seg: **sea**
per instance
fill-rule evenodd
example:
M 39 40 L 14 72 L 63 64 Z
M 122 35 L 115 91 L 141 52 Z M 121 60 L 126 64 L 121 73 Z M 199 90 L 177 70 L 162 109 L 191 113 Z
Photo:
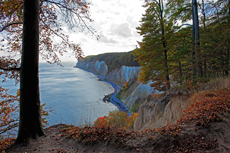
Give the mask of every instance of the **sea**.
M 73 67 L 77 64 L 73 62 L 63 62 L 61 66 L 55 64 L 43 63 L 39 63 L 39 71 L 40 99 L 42 104 L 46 103 L 45 110 L 53 110 L 49 113 L 49 117 L 47 118 L 49 125 L 53 125 L 61 123 L 64 124 L 69 124 L 77 126 L 82 125 L 92 125 L 95 120 L 99 117 L 108 115 L 110 111 L 118 110 L 118 108 L 113 104 L 109 102 L 103 102 L 104 96 L 110 94 L 114 92 L 114 88 L 108 83 L 99 80 L 97 76 L 89 72 Z M 19 88 L 19 84 L 15 84 L 15 80 L 9 80 L 9 79 L 5 82 L 0 82 L 0 86 L 2 86 L 9 89 L 9 94 L 15 95 Z

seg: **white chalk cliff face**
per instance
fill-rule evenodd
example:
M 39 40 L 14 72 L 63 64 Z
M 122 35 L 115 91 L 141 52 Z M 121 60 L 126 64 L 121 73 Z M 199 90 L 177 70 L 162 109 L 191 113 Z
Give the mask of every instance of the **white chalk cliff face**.
M 120 69 L 116 69 L 111 72 L 110 71 L 106 77 L 106 79 L 119 85 L 124 86 L 126 82 L 128 82 L 132 79 L 136 78 L 137 80 L 140 71 L 140 67 L 135 67 L 121 66 L 121 68 Z
M 106 77 L 107 80 L 114 83 L 119 85 L 124 88 L 126 82 L 128 82 L 129 86 L 128 90 L 123 93 L 120 97 L 122 101 L 123 102 L 131 109 L 135 104 L 139 104 L 144 98 L 152 92 L 153 92 L 153 88 L 151 87 L 150 86 L 151 82 L 145 85 L 140 83 L 137 79 L 140 71 L 140 67 L 135 67 L 123 66 L 122 65 L 120 69 L 116 69 L 110 72 L 108 72 L 108 67 L 105 63 L 104 61 L 89 62 L 85 62 L 79 61 L 76 66 L 76 67 L 93 72 L 95 72 Z
M 154 88 L 150 87 L 151 82 L 150 82 L 147 84 L 146 85 L 141 83 L 137 81 L 132 85 L 130 87 L 131 91 L 129 93 L 129 90 L 125 96 L 124 93 L 121 97 L 121 99 L 124 103 L 125 101 L 126 106 L 128 106 L 130 108 L 134 107 L 135 104 L 139 104 L 144 101 L 142 100 L 151 93 L 154 93 L 152 92 L 157 93 L 155 92 L 154 92 Z
M 101 75 L 106 76 L 108 72 L 108 66 L 106 65 L 104 61 L 96 61 L 95 63 L 93 62 L 85 62 L 79 61 L 76 65 L 76 67 L 83 69 L 88 71 L 95 72 Z

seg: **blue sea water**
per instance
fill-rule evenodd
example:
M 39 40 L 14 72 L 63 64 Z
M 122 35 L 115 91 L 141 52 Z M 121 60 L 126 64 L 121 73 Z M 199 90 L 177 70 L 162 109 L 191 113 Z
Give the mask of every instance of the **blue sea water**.
M 39 75 L 40 81 L 40 98 L 42 103 L 46 103 L 46 108 L 50 108 L 54 111 L 50 114 L 48 120 L 49 124 L 52 125 L 60 123 L 77 125 L 82 124 L 92 124 L 98 117 L 106 115 L 111 111 L 119 109 L 111 103 L 107 103 L 103 102 L 104 95 L 106 95 L 114 92 L 114 88 L 109 84 L 105 82 L 98 80 L 97 76 L 93 75 L 93 74 L 74 67 L 75 63 L 62 63 L 63 67 L 46 63 L 40 63 Z M 15 87 L 15 80 L 7 80 L 7 82 L 1 83 L 0 82 L 0 86 L 11 89 L 9 91 L 10 94 L 15 94 L 20 85 L 18 83 Z

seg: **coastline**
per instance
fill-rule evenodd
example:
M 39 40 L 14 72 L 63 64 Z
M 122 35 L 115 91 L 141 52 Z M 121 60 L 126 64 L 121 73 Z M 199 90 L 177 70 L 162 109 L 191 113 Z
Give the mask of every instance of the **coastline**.
M 120 111 L 128 112 L 127 113 L 127 115 L 130 116 L 130 113 L 128 109 L 116 96 L 121 88 L 121 87 L 116 84 L 113 83 L 106 80 L 105 81 L 105 76 L 100 75 L 94 72 L 87 70 L 74 66 L 74 68 L 78 68 L 87 72 L 88 72 L 92 73 L 98 77 L 100 81 L 103 81 L 108 83 L 111 84 L 114 89 L 114 93 L 113 93 L 106 95 L 105 96 L 103 99 L 104 102 L 109 100 L 107 99 L 110 98 L 110 102 L 117 106 Z

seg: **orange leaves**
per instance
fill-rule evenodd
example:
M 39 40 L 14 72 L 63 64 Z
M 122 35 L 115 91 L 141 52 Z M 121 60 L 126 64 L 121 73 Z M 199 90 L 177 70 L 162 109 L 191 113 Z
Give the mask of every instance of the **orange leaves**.
M 0 103 L 1 107 L 0 114 L 0 136 L 4 133 L 8 131 L 17 127 L 18 123 L 18 118 L 16 117 L 18 112 L 18 107 L 19 107 L 15 101 L 17 101 L 17 96 L 10 95 L 7 93 L 8 89 L 2 88 L 0 85 Z M 13 143 L 14 139 L 12 138 L 3 138 L 0 142 L 0 151 Z
M 135 132 L 128 132 L 124 129 L 120 129 L 116 127 L 104 126 L 94 126 L 88 127 L 88 126 L 81 128 L 73 126 L 67 126 L 69 127 L 65 127 L 61 132 L 64 132 L 66 136 L 73 138 L 76 138 L 81 142 L 88 144 L 88 143 L 93 144 L 97 143 L 101 141 L 106 141 L 109 143 L 118 145 L 123 146 L 124 146 L 125 142 L 133 136 L 131 135 L 137 133 Z
M 182 119 L 179 121 L 180 123 L 185 122 L 185 123 L 189 122 L 193 120 L 197 120 L 199 124 L 204 125 L 206 125 L 211 121 L 219 120 L 219 116 L 216 114 L 224 112 L 229 111 L 230 107 L 230 90 L 228 89 L 224 89 L 226 90 L 220 90 L 208 93 L 204 93 L 204 94 L 196 98 L 196 101 L 198 101 L 194 104 L 184 112 L 186 117 Z
M 107 121 L 105 119 L 108 117 L 106 116 L 102 117 L 99 117 L 94 123 L 94 125 L 98 126 L 102 126 L 107 125 Z
M 19 109 L 20 92 L 18 91 L 16 95 L 10 95 L 7 93 L 8 89 L 2 88 L 0 85 L 0 108 L 1 106 L 0 113 L 0 136 L 6 132 L 10 131 L 18 127 L 19 117 L 18 119 Z M 42 104 L 41 107 L 41 111 L 43 126 L 48 125 L 48 123 L 46 119 L 49 114 L 45 107 L 46 104 Z M 11 144 L 11 141 L 15 140 L 13 139 L 6 139 L 4 137 L 2 141 L 0 141 L 0 148 L 4 148 L 6 145 L 5 143 Z M 1 153 L 1 149 L 0 151 Z
M 125 89 L 129 88 L 128 87 L 128 82 L 125 82 Z
M 180 136 L 179 134 L 182 129 L 181 124 L 188 123 L 193 121 L 198 125 L 204 126 L 208 126 L 209 122 L 214 121 L 219 121 L 220 119 L 219 115 L 217 114 L 220 114 L 224 112 L 229 112 L 230 108 L 230 89 L 223 89 L 225 90 L 213 91 L 215 92 L 204 93 L 201 95 L 197 96 L 195 100 L 197 102 L 190 106 L 185 112 L 184 110 L 185 117 L 177 121 L 177 124 L 166 126 L 160 129 L 154 129 L 155 132 L 165 136 L 168 134 L 174 138 Z M 149 131 L 147 128 L 147 133 L 149 133 Z
M 6 149 L 6 148 L 14 143 L 15 139 L 16 138 L 7 138 L 0 141 L 0 152 L 1 152 Z
M 137 114 L 137 113 L 132 114 L 134 115 L 129 116 L 128 117 L 126 112 L 114 111 L 112 112 L 110 112 L 108 118 L 107 116 L 101 117 L 98 118 L 94 123 L 94 125 L 99 126 L 111 126 L 115 127 L 120 128 L 131 130 L 133 127 Z
M 17 96 L 10 95 L 6 92 L 9 90 L 2 88 L 0 85 L 0 99 L 1 97 L 0 103 L 1 107 L 0 114 L 0 134 L 1 134 L 13 128 L 18 124 L 16 123 L 18 119 L 16 118 L 12 118 L 13 115 L 14 117 L 17 112 L 19 106 L 15 103 L 13 102 L 17 101 Z
M 71 29 L 75 26 L 80 27 L 80 30 L 88 29 L 88 31 L 97 37 L 94 30 L 86 25 L 87 21 L 92 21 L 89 14 L 89 3 L 81 0 L 61 0 L 57 2 L 45 1 L 40 2 L 40 14 L 39 27 L 40 31 L 39 42 L 40 40 L 39 49 L 40 53 L 43 59 L 48 61 L 50 58 L 52 63 L 60 63 L 60 56 L 63 56 L 63 53 L 68 51 L 67 47 L 71 48 L 70 54 L 78 58 L 82 57 L 83 55 L 81 48 L 77 44 L 70 41 L 67 35 L 63 35 L 61 32 L 63 27 L 58 23 L 58 16 L 62 16 L 67 21 L 62 21 L 67 23 Z M 23 0 L 12 0 L 8 1 L 0 1 L 1 10 L 0 31 L 7 31 L 7 36 L 5 40 L 8 44 L 3 46 L 0 49 L 3 51 L 7 51 L 16 54 L 21 53 L 22 27 Z M 48 40 L 49 37 L 52 40 Z M 76 46 L 78 47 L 71 47 Z

